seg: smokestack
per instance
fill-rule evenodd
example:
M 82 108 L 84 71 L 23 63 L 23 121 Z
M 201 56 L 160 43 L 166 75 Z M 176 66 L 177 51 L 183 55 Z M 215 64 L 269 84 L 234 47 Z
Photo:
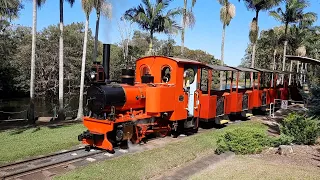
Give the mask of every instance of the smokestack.
M 103 67 L 106 75 L 105 79 L 107 80 L 107 83 L 110 79 L 110 44 L 103 44 Z

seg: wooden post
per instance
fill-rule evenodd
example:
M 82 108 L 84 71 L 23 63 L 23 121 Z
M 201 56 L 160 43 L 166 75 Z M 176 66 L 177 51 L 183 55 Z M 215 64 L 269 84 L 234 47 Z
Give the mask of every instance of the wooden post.
M 291 74 L 293 66 L 293 61 L 291 60 L 290 66 L 290 70 L 289 81 L 289 85 L 291 85 L 292 74 Z

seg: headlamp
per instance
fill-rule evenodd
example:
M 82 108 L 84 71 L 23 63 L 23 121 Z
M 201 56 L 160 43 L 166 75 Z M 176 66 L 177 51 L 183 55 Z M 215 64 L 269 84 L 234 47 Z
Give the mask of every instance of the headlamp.
M 92 71 L 90 74 L 91 79 L 95 79 L 96 75 L 95 71 Z

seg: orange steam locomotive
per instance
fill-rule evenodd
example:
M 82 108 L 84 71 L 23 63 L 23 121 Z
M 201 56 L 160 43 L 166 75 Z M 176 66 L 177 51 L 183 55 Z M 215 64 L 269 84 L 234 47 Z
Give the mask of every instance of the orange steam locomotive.
M 128 69 L 122 69 L 122 79 L 120 83 L 115 83 L 109 80 L 109 71 L 110 45 L 104 43 L 103 66 L 96 62 L 92 67 L 90 77 L 92 81 L 91 85 L 87 91 L 87 103 L 89 114 L 83 118 L 83 123 L 88 130 L 78 136 L 78 140 L 83 142 L 89 148 L 95 147 L 113 152 L 116 146 L 126 148 L 129 140 L 133 143 L 138 143 L 143 142 L 148 134 L 156 133 L 162 136 L 166 136 L 170 133 L 174 138 L 185 132 L 194 133 L 198 131 L 200 121 L 208 122 L 213 121 L 217 124 L 224 124 L 229 122 L 229 116 L 235 114 L 246 116 L 250 115 L 251 111 L 256 108 L 264 110 L 271 103 L 273 99 L 280 96 L 284 99 L 288 98 L 286 85 L 280 87 L 276 87 L 277 75 L 281 72 L 271 72 L 266 70 L 223 66 L 208 65 L 198 61 L 178 58 L 158 56 L 150 56 L 141 58 L 136 61 L 136 70 Z M 222 89 L 213 87 L 213 74 L 221 71 L 226 73 L 226 78 Z M 269 82 L 263 82 L 261 77 L 268 73 L 274 74 L 273 80 L 269 80 Z M 253 82 L 248 77 L 248 73 L 254 74 Z M 245 84 L 239 87 L 240 82 Z

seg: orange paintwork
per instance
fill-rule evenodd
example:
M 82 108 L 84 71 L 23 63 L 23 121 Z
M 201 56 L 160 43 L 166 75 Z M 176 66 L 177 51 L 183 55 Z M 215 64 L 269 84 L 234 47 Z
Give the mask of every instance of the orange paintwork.
M 243 95 L 241 93 L 233 92 L 231 93 L 230 94 L 230 103 L 228 103 L 230 106 L 229 110 L 231 114 L 232 113 L 238 113 L 242 111 L 242 101 Z
M 201 119 L 205 119 L 207 120 L 212 119 L 216 117 L 216 108 L 217 96 L 215 95 L 210 96 L 207 94 L 205 94 L 200 97 L 201 106 L 200 107 L 200 117 Z
M 121 107 L 120 106 L 118 110 L 123 111 L 133 109 L 140 109 L 145 107 L 146 89 L 147 85 L 145 84 L 138 84 L 134 86 L 123 84 L 122 86 L 125 92 L 126 100 L 125 105 Z
M 153 77 L 154 75 L 154 82 L 155 84 L 160 83 L 165 83 L 162 81 L 161 74 L 161 70 L 165 67 L 169 67 L 171 71 L 171 76 L 169 81 L 167 84 L 175 85 L 175 88 L 173 90 L 174 98 L 171 99 L 171 104 L 175 105 L 174 106 L 174 109 L 172 114 L 170 118 L 173 121 L 185 119 L 187 118 L 186 103 L 187 102 L 188 102 L 187 94 L 183 91 L 183 77 L 182 77 L 184 70 L 184 65 L 180 64 L 173 60 L 167 57 L 157 56 L 148 56 L 150 57 L 145 57 L 137 60 L 136 63 L 136 73 L 135 77 L 137 83 L 141 83 L 141 76 L 144 74 L 140 74 L 145 70 L 143 70 L 146 66 L 149 70 L 149 72 Z M 179 101 L 179 96 L 183 96 L 184 101 Z
M 175 87 L 161 86 L 157 87 L 147 87 L 146 92 L 146 112 L 151 113 L 166 112 L 175 110 L 174 109 L 174 103 L 171 101 L 174 99 L 175 95 L 174 93 Z
M 83 119 L 83 123 L 86 128 L 92 133 L 95 133 L 104 134 L 104 138 L 102 141 L 94 142 L 92 141 L 94 140 L 87 139 L 83 139 L 82 143 L 90 145 L 95 145 L 96 147 L 112 151 L 113 150 L 113 146 L 112 145 L 107 139 L 107 132 L 109 132 L 113 130 L 113 122 L 109 121 L 104 121 L 98 120 L 88 117 L 84 117 Z

